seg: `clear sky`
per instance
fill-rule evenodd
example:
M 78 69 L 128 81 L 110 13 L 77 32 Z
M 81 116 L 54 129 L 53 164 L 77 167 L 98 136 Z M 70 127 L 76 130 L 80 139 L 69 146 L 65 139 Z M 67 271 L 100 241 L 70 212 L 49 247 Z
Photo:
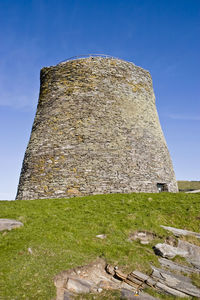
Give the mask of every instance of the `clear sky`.
M 158 111 L 161 123 L 172 159 L 177 180 L 200 180 L 200 0 L 16 0 L 0 0 L 0 143 L 0 199 L 15 199 L 21 167 L 25 151 L 29 138 L 38 100 L 39 88 L 39 74 L 42 67 L 56 64 L 70 57 L 82 54 L 95 53 L 103 53 L 130 61 L 150 71 L 152 76 Z

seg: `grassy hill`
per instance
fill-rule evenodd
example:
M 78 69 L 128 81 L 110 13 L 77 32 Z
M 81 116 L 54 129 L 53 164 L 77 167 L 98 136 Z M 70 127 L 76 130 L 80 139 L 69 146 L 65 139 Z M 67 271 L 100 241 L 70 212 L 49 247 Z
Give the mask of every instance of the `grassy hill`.
M 179 191 L 186 191 L 199 190 L 200 188 L 200 181 L 177 181 L 178 185 Z
M 141 194 L 123 194 L 101 195 L 69 199 L 18 201 L 9 202 L 0 200 L 0 218 L 9 218 L 18 220 L 24 223 L 23 227 L 7 232 L 0 232 L 0 277 L 2 281 L 0 285 L 0 299 L 12 300 L 30 299 L 45 300 L 55 298 L 55 289 L 53 283 L 53 277 L 61 271 L 80 265 L 86 264 L 99 256 L 103 257 L 109 262 L 120 267 L 124 271 L 130 272 L 135 269 L 150 273 L 150 264 L 160 266 L 151 246 L 163 241 L 167 236 L 167 232 L 159 226 L 162 224 L 199 232 L 200 206 L 200 196 L 196 194 L 186 194 L 182 193 L 176 194 L 165 193 L 155 194 Z M 156 234 L 156 239 L 148 245 L 142 245 L 137 241 L 128 241 L 129 235 L 137 230 L 147 230 Z M 102 296 L 95 299 L 118 299 L 115 292 L 111 292 L 107 298 Z M 99 234 L 106 234 L 108 238 L 101 240 L 95 237 Z M 32 249 L 32 254 L 28 253 L 28 248 Z M 173 299 L 168 296 L 167 299 Z

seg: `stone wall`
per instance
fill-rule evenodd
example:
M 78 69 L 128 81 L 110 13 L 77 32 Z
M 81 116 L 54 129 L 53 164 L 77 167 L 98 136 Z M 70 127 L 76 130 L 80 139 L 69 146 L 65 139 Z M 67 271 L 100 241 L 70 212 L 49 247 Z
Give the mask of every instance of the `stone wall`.
M 30 139 L 24 158 L 16 199 L 57 198 L 95 194 L 111 193 L 150 192 L 158 192 L 157 183 L 165 183 L 169 192 L 177 192 L 177 186 L 172 164 L 165 140 L 161 129 L 155 103 L 155 98 L 152 86 L 152 80 L 149 72 L 128 62 L 119 59 L 96 57 L 91 57 L 64 62 L 52 67 L 42 68 L 41 73 L 41 81 L 39 101 Z

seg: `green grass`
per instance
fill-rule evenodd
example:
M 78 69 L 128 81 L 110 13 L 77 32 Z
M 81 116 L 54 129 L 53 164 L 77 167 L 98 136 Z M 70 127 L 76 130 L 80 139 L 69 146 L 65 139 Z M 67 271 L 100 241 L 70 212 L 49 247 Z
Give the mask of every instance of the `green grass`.
M 199 190 L 200 188 L 200 181 L 177 181 L 178 185 L 179 191 L 186 191 Z
M 199 231 L 200 203 L 200 196 L 196 194 L 186 194 L 182 193 L 176 194 L 165 193 L 155 194 L 121 194 L 101 195 L 69 199 L 59 199 L 26 201 L 0 202 L 0 218 L 10 218 L 22 221 L 24 226 L 5 233 L 0 233 L 0 277 L 2 281 L 0 299 L 7 300 L 35 299 L 40 300 L 52 299 L 55 295 L 53 277 L 61 271 L 80 265 L 84 265 L 100 256 L 105 258 L 108 262 L 119 266 L 122 271 L 129 272 L 136 269 L 149 273 L 151 269 L 150 264 L 159 266 L 157 258 L 152 250 L 152 246 L 164 240 L 169 233 L 160 227 L 161 224 L 195 231 Z M 157 238 L 148 245 L 141 245 L 138 241 L 128 242 L 128 236 L 136 230 L 147 230 L 156 234 Z M 96 234 L 106 234 L 107 238 L 103 240 L 96 238 Z M 33 254 L 29 254 L 28 248 L 32 248 Z M 116 291 L 111 295 L 118 295 Z

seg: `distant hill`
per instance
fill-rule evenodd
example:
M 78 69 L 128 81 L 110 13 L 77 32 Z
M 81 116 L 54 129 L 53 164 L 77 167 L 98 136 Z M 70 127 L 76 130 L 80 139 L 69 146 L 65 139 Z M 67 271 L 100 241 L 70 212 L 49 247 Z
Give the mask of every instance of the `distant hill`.
M 200 181 L 177 181 L 178 185 L 179 191 L 186 191 L 199 190 L 200 188 Z

